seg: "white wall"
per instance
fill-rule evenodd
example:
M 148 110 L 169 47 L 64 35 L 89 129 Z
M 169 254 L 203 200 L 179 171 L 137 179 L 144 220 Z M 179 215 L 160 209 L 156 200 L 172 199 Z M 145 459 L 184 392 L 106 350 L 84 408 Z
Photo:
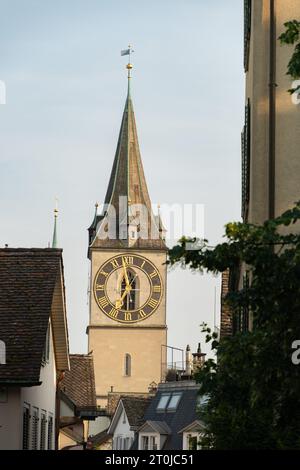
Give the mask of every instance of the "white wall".
M 47 420 L 50 412 L 53 417 L 53 434 L 52 447 L 54 450 L 55 440 L 55 417 L 56 395 L 56 370 L 52 332 L 50 327 L 50 342 L 49 361 L 45 365 L 41 367 L 40 377 L 41 385 L 33 387 L 23 387 L 20 389 L 9 389 L 7 403 L 0 403 L 0 435 L 0 450 L 11 449 L 22 449 L 23 415 L 23 406 L 24 402 L 30 405 L 30 415 L 33 407 L 39 408 L 39 413 L 45 409 Z M 47 427 L 48 423 L 46 423 L 46 449 L 47 447 Z M 39 442 L 39 432 L 38 434 L 38 444 Z M 37 423 L 40 425 L 40 421 Z
M 126 414 L 125 413 L 126 422 L 124 423 L 123 424 L 124 410 L 122 407 L 122 412 L 116 426 L 113 436 L 113 447 L 115 450 L 117 443 L 117 438 L 124 438 L 122 439 L 130 438 L 131 442 L 133 441 L 134 437 L 134 432 L 130 430 L 130 428 Z

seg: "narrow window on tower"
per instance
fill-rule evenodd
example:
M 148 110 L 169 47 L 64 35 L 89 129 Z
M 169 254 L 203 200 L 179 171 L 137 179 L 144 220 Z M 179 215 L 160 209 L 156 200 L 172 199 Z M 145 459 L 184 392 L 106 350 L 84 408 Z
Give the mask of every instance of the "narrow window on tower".
M 131 355 L 127 353 L 125 356 L 125 361 L 124 368 L 125 376 L 129 377 L 130 375 L 131 377 Z
M 123 277 L 121 283 L 121 297 L 124 298 L 124 302 L 123 309 L 128 310 L 134 310 L 138 308 L 138 280 L 137 275 L 133 272 L 128 270 L 127 275 L 127 279 L 126 276 Z M 126 286 L 128 290 L 128 283 L 130 287 L 130 289 L 127 295 L 125 295 L 126 290 Z

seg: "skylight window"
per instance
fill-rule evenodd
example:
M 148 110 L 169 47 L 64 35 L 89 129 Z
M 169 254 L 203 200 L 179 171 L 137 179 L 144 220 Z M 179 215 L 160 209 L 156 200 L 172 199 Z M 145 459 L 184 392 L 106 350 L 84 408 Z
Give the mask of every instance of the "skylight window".
M 182 395 L 181 393 L 173 393 L 167 407 L 168 412 L 169 411 L 174 411 L 176 410 Z
M 176 411 L 177 408 L 181 398 L 182 394 L 181 392 L 174 392 L 171 394 L 163 394 L 161 397 L 157 406 L 157 411 Z
M 161 397 L 159 402 L 157 406 L 157 410 L 160 411 L 164 411 L 169 401 L 171 395 L 169 394 L 163 394 Z

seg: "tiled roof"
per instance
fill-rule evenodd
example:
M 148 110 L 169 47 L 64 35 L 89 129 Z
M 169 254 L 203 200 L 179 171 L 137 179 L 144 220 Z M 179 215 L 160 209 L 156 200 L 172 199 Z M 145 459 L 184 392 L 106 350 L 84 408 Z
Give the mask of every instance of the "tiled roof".
M 0 365 L 0 383 L 9 383 L 30 385 L 39 383 L 41 364 L 51 310 L 54 291 L 56 283 L 62 264 L 62 251 L 55 249 L 15 249 L 7 248 L 0 251 L 0 338 L 6 345 L 6 365 Z
M 96 394 L 95 385 L 94 368 L 93 357 L 89 355 L 70 354 L 70 370 L 65 372 L 65 375 L 61 383 L 61 389 L 67 396 L 75 404 L 77 408 L 96 407 Z
M 133 428 L 137 428 L 144 422 L 143 417 L 145 412 L 151 401 L 152 397 L 143 398 L 141 397 L 131 397 L 127 396 L 122 398 L 122 403 L 126 413 L 130 427 Z

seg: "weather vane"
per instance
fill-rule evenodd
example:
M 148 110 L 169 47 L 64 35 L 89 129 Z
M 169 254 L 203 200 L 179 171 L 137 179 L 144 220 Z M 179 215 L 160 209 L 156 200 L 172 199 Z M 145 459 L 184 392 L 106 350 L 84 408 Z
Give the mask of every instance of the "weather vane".
M 121 52 L 121 56 L 129 55 L 128 62 L 128 63 L 126 67 L 128 71 L 128 78 L 131 78 L 130 72 L 133 67 L 131 63 L 131 55 L 134 51 L 131 45 L 128 45 L 128 49 L 122 50 Z

